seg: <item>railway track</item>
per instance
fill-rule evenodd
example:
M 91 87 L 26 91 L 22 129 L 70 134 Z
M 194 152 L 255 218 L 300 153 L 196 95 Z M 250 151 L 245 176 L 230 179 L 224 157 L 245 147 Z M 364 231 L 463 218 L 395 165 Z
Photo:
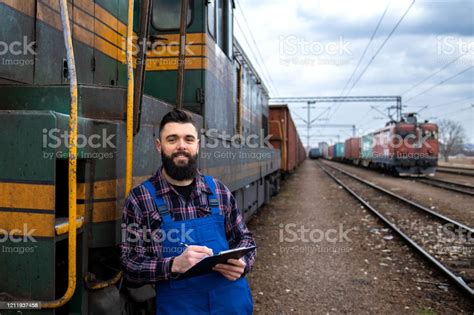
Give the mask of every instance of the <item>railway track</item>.
M 474 186 L 472 185 L 459 183 L 451 181 L 434 178 L 423 178 L 415 180 L 418 182 L 445 189 L 472 196 L 474 196 Z
M 467 176 L 474 176 L 474 169 L 467 168 L 447 167 L 437 167 L 436 170 L 436 172 L 453 174 Z
M 474 267 L 473 263 L 474 245 L 474 229 L 423 206 L 415 202 L 339 168 L 329 164 L 317 162 L 320 168 L 328 175 L 357 199 L 387 225 L 407 243 L 439 270 L 465 293 L 474 298 Z

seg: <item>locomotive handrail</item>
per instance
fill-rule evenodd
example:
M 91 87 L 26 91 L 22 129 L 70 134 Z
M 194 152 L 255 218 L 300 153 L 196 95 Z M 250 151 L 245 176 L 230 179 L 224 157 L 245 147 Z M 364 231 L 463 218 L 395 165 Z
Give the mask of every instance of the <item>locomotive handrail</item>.
M 68 198 L 69 202 L 68 231 L 68 286 L 64 295 L 60 298 L 52 301 L 40 302 L 41 308 L 57 308 L 62 306 L 70 300 L 75 292 L 76 282 L 76 225 L 77 209 L 76 205 L 77 181 L 76 175 L 77 169 L 77 133 L 78 91 L 74 52 L 69 17 L 67 0 L 60 0 L 61 18 L 63 29 L 63 33 L 67 56 L 67 63 L 70 80 L 70 94 L 71 98 L 70 107 L 69 133 L 68 180 Z
M 183 102 L 184 94 L 183 96 L 184 84 L 185 66 L 186 56 L 185 52 L 187 31 L 187 20 L 188 0 L 181 0 L 180 21 L 180 30 L 179 45 L 178 72 L 176 98 L 176 106 L 179 110 L 183 108 Z
M 128 0 L 128 13 L 127 36 L 126 54 L 127 68 L 127 103 L 126 126 L 126 163 L 125 186 L 124 194 L 126 198 L 132 186 L 133 156 L 133 117 L 134 95 L 134 84 L 133 61 L 132 49 L 133 41 L 132 42 L 133 34 L 133 10 L 134 0 Z
M 150 28 L 152 8 L 152 0 L 141 1 L 139 20 L 139 31 L 137 44 L 139 48 L 136 60 L 136 69 L 134 75 L 134 106 L 133 113 L 134 119 L 133 123 L 134 127 L 133 130 L 134 136 L 140 131 L 140 122 L 142 107 L 142 103 L 144 91 L 144 85 L 147 59 L 148 39 L 152 40 L 154 35 L 150 36 Z M 168 39 L 157 36 L 155 36 L 165 41 Z

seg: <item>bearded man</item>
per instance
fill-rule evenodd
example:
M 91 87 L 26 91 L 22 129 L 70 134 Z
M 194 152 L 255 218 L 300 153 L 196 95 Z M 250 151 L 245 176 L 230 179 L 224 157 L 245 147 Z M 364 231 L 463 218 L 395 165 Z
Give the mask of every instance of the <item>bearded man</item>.
M 154 283 L 156 290 L 156 314 L 252 314 L 253 310 L 252 296 L 247 281 L 244 277 L 249 271 L 255 259 L 255 250 L 238 259 L 229 259 L 226 264 L 217 264 L 211 273 L 182 280 L 178 277 L 204 258 L 228 249 L 255 245 L 252 235 L 247 228 L 230 190 L 220 181 L 209 176 L 205 176 L 198 171 L 197 164 L 199 149 L 198 133 L 191 115 L 185 111 L 175 109 L 164 116 L 160 124 L 159 136 L 155 143 L 156 148 L 162 159 L 162 166 L 155 175 L 140 185 L 132 189 L 125 203 L 122 228 L 121 261 L 125 276 L 128 281 L 138 284 Z

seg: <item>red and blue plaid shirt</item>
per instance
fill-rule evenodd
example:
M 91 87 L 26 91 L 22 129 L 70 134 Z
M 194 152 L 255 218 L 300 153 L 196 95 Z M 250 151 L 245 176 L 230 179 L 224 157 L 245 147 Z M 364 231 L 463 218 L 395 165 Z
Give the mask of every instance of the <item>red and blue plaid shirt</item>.
M 121 263 L 124 270 L 126 279 L 132 282 L 142 284 L 172 279 L 171 268 L 173 257 L 162 257 L 162 242 L 153 242 L 147 241 L 146 228 L 150 223 L 152 231 L 160 228 L 162 220 L 153 198 L 142 184 L 132 189 L 125 203 L 122 222 Z M 205 181 L 203 175 L 198 174 L 195 179 L 195 184 L 188 200 L 184 199 L 164 178 L 160 170 L 150 179 L 155 187 L 158 195 L 162 196 L 168 206 L 172 217 L 175 221 L 188 220 L 203 217 L 211 214 L 207 197 L 211 192 Z M 225 229 L 229 248 L 244 247 L 255 245 L 251 232 L 247 228 L 241 214 L 236 205 L 236 201 L 228 188 L 218 180 L 214 179 L 216 190 L 216 194 L 221 212 L 225 217 Z M 256 251 L 252 252 L 243 257 L 246 263 L 245 274 L 249 271 L 255 259 Z

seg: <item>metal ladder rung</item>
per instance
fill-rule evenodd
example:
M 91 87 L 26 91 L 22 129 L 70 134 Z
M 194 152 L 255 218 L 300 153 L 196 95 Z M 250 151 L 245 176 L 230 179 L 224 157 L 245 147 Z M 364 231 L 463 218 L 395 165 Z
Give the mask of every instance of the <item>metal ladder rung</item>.
M 56 235 L 62 235 L 68 233 L 69 225 L 68 218 L 57 218 L 55 221 L 55 227 Z M 79 229 L 83 226 L 84 221 L 84 217 L 82 216 L 76 218 L 76 228 Z

